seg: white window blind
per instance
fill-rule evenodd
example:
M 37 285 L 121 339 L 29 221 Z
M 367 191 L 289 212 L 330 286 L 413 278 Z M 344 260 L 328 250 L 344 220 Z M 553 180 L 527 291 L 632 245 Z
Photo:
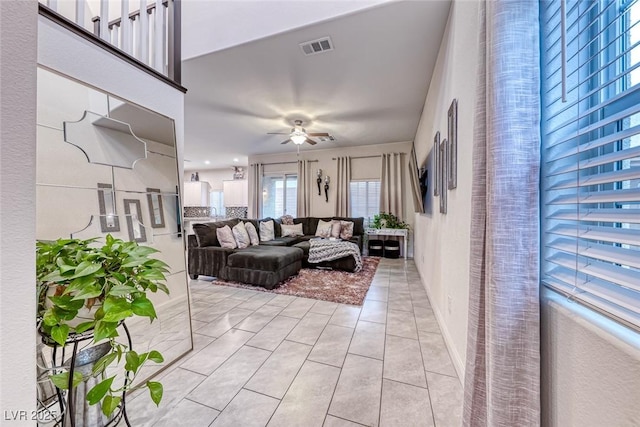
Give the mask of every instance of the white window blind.
M 297 207 L 297 175 L 272 176 L 266 175 L 263 178 L 263 197 L 262 216 L 267 217 L 278 218 L 286 214 L 295 216 Z
M 379 213 L 380 197 L 380 181 L 350 181 L 350 208 L 352 217 L 365 217 L 365 223 L 375 215 Z
M 565 0 L 541 1 L 542 53 L 542 209 L 542 277 L 545 284 L 634 328 L 640 328 L 640 0 Z

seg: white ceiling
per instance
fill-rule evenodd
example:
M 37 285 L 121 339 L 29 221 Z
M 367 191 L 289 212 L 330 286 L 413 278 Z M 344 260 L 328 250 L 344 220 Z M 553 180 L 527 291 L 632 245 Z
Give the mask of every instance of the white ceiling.
M 413 140 L 418 124 L 449 12 L 450 0 L 389 2 L 249 42 L 240 37 L 241 44 L 183 61 L 183 84 L 188 90 L 185 102 L 185 170 L 229 167 L 234 164 L 246 164 L 249 155 L 295 151 L 294 144 L 280 145 L 286 136 L 265 134 L 269 132 L 289 132 L 295 119 L 302 119 L 308 132 L 328 132 L 336 138 L 336 142 L 318 142 L 317 149 Z M 309 56 L 303 54 L 299 43 L 320 38 L 330 35 L 335 50 Z M 246 34 L 238 22 L 237 33 Z M 185 20 L 183 28 L 194 28 Z M 301 150 L 314 149 L 305 143 Z M 256 36 L 256 31 L 249 31 L 251 38 Z

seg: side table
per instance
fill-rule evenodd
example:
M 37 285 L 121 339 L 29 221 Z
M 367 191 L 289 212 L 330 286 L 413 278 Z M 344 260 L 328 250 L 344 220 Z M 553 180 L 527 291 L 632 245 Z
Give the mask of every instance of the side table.
M 403 256 L 405 260 L 407 259 L 408 231 L 408 229 L 395 229 L 383 228 L 379 229 L 373 228 L 366 228 L 364 233 L 368 236 L 397 236 L 402 237 L 403 241 Z

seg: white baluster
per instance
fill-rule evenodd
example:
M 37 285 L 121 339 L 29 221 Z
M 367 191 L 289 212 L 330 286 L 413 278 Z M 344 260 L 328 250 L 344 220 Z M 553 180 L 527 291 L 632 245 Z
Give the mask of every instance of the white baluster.
M 149 23 L 149 16 L 147 12 L 147 0 L 140 0 L 140 14 L 138 20 L 139 33 L 138 40 L 138 52 L 139 58 L 144 64 L 149 64 L 149 42 L 150 38 Z
M 79 25 L 83 27 L 84 27 L 85 17 L 85 0 L 76 0 L 76 11 L 75 22 Z
M 111 29 L 111 44 L 115 46 L 116 47 L 120 47 L 120 26 L 116 24 Z
M 129 0 L 121 0 L 121 21 L 120 25 L 121 39 L 121 49 L 127 53 L 131 54 L 132 52 L 131 22 L 129 18 Z
M 100 37 L 106 41 L 110 41 L 110 32 L 108 27 L 109 21 L 109 0 L 100 0 Z
M 153 67 L 159 72 L 163 73 L 164 63 L 164 36 L 165 32 L 164 23 L 164 7 L 162 4 L 162 0 L 155 0 L 155 20 L 154 43 L 154 62 Z
M 55 11 L 57 11 L 57 0 L 47 0 L 47 6 L 51 9 Z

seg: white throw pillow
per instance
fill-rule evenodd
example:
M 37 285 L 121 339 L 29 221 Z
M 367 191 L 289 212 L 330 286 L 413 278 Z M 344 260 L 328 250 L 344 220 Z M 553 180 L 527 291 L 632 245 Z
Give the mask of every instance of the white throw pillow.
M 275 239 L 274 224 L 273 219 L 268 221 L 263 221 L 259 223 L 259 229 L 260 241 L 270 241 Z
M 259 245 L 259 238 L 255 227 L 252 222 L 248 222 L 246 223 L 245 224 L 245 228 L 249 236 L 251 245 Z
M 326 238 L 330 237 L 331 233 L 332 226 L 332 222 L 331 221 L 327 221 L 319 220 L 316 231 L 315 236 L 319 237 Z
M 237 244 L 237 248 L 247 248 L 250 244 L 250 238 L 248 233 L 243 222 L 239 222 L 237 225 L 232 228 L 233 235 Z
M 303 236 L 303 230 L 302 223 L 298 223 L 298 224 L 291 225 L 287 225 L 283 224 L 281 226 L 282 233 L 282 237 L 292 236 Z
M 340 238 L 341 225 L 341 221 L 339 220 L 332 220 L 331 230 L 330 235 L 330 237 L 336 238 Z
M 216 229 L 216 234 L 221 247 L 226 248 L 233 249 L 237 247 L 237 244 L 232 232 L 231 228 L 227 225 Z

